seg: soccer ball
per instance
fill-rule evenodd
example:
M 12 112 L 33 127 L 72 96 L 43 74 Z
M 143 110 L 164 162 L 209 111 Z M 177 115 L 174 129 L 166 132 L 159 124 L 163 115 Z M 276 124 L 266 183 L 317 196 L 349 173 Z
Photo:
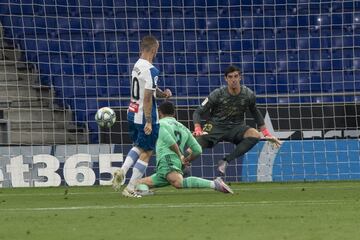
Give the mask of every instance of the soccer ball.
M 100 127 L 109 128 L 115 123 L 116 119 L 116 115 L 114 111 L 111 108 L 107 107 L 101 107 L 97 112 L 95 116 L 95 119 L 97 123 Z

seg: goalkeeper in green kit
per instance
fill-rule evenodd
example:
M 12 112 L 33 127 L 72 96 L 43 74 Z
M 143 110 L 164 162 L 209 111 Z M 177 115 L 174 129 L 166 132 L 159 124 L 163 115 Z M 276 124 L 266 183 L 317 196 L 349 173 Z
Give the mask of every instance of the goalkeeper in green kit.
M 233 193 L 229 186 L 225 184 L 221 178 L 217 178 L 213 181 L 195 177 L 191 177 L 183 178 L 182 166 L 188 164 L 202 153 L 202 149 L 188 128 L 179 122 L 174 118 L 175 110 L 173 103 L 167 101 L 164 102 L 158 107 L 160 120 L 160 127 L 159 134 L 156 145 L 156 173 L 148 177 L 138 180 L 138 185 L 144 184 L 151 188 L 152 187 L 162 187 L 170 185 L 174 186 L 176 188 L 211 188 L 224 193 Z M 188 149 L 189 156 L 184 157 L 184 149 Z

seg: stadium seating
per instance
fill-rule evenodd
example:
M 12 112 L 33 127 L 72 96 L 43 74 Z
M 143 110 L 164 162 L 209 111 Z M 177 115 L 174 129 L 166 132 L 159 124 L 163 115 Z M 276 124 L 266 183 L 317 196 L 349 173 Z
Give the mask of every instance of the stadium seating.
M 78 121 L 83 122 L 87 119 L 89 106 L 95 107 L 97 97 L 129 97 L 129 77 L 132 65 L 138 57 L 140 36 L 151 33 L 160 39 L 160 49 L 156 61 L 160 70 L 165 71 L 165 84 L 173 88 L 177 96 L 205 96 L 214 88 L 220 85 L 224 68 L 231 63 L 240 65 L 244 73 L 246 83 L 258 94 L 279 94 L 279 99 L 273 98 L 265 102 L 278 101 L 319 101 L 318 98 L 298 98 L 294 100 L 280 96 L 292 93 L 307 93 L 360 91 L 359 74 L 354 72 L 360 70 L 360 3 L 347 1 L 318 1 L 303 0 L 295 1 L 287 0 L 237 1 L 229 0 L 173 1 L 159 0 L 150 2 L 146 0 L 113 0 L 109 1 L 95 0 L 11 0 L 0 0 L 0 20 L 3 26 L 5 38 L 22 47 L 25 60 L 35 64 L 39 72 L 41 83 L 53 86 L 58 100 L 74 109 Z M 191 78 L 197 75 L 202 77 Z

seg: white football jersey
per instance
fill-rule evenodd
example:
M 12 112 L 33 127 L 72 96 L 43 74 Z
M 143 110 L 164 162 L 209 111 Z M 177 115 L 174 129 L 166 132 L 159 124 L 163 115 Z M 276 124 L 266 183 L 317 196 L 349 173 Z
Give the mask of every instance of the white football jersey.
M 132 71 L 131 82 L 131 99 L 130 104 L 128 110 L 128 120 L 133 122 L 137 124 L 145 124 L 145 117 L 143 108 L 144 104 L 144 89 L 156 90 L 159 73 L 159 70 L 146 60 L 140 58 L 135 64 Z M 152 123 L 158 123 L 158 115 L 155 97 L 156 93 L 155 91 L 153 96 L 152 115 Z

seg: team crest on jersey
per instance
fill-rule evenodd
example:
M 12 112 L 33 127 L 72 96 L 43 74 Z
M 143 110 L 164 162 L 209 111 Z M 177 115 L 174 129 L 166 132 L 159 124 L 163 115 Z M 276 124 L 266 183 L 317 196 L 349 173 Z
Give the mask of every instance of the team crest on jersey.
M 208 98 L 204 98 L 206 99 L 201 103 L 201 106 L 205 106 L 208 102 Z

